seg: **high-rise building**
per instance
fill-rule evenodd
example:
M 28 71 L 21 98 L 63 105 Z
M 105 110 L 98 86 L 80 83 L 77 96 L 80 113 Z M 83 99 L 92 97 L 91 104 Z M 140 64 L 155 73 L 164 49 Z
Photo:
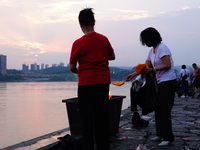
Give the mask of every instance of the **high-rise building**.
M 47 63 L 45 66 L 45 69 L 49 68 L 49 65 Z
M 1 54 L 0 57 L 0 74 L 6 74 L 7 72 L 7 57 L 6 56 Z
M 44 64 L 41 64 L 41 70 L 45 69 L 44 68 Z
M 37 65 L 37 70 L 40 70 L 40 65 Z
M 64 67 L 64 63 L 60 63 L 59 65 L 60 67 Z
M 27 73 L 29 69 L 28 65 L 24 64 L 22 66 L 22 71 L 25 73 Z
M 35 69 L 35 68 L 34 64 L 31 64 L 30 69 L 32 71 L 36 70 Z
M 33 71 L 37 70 L 37 64 L 35 63 L 33 64 L 31 64 L 31 71 Z
M 52 67 L 57 67 L 57 64 L 52 64 Z

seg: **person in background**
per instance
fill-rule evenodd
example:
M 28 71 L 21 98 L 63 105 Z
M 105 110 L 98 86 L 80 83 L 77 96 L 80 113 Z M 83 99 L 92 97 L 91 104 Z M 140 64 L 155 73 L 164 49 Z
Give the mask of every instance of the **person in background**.
M 109 86 L 111 82 L 109 66 L 109 60 L 115 60 L 115 54 L 113 49 L 107 37 L 94 31 L 95 20 L 94 15 L 92 8 L 87 8 L 80 11 L 79 16 L 79 21 L 80 27 L 84 34 L 83 36 L 75 41 L 72 46 L 69 67 L 72 72 L 78 74 L 78 98 L 80 115 L 82 123 L 83 141 L 83 150 L 94 150 L 94 140 L 98 150 L 109 150 L 109 122 L 108 117 L 109 111 L 108 107 L 109 95 Z
M 181 91 L 183 95 L 182 94 L 181 98 L 186 98 L 187 94 L 188 96 L 189 86 L 188 82 L 190 74 L 188 69 L 186 69 L 186 65 L 182 65 L 180 73 L 181 87 Z
M 168 47 L 163 43 L 162 42 L 162 37 L 161 37 L 159 32 L 154 28 L 153 27 L 149 27 L 142 31 L 140 35 L 140 40 L 143 46 L 153 47 L 150 50 L 145 63 L 149 66 L 148 71 L 145 73 L 148 74 L 151 72 L 156 72 L 156 77 L 158 93 L 158 98 L 156 104 L 155 116 L 156 128 L 156 133 L 157 135 L 153 138 L 151 140 L 156 141 L 160 141 L 162 142 L 157 145 L 160 146 L 167 146 L 171 144 L 174 140 L 174 136 L 172 131 L 171 112 L 171 111 L 173 107 L 175 94 L 176 84 L 177 86 L 176 76 L 174 68 L 174 63 L 172 57 L 172 55 Z M 133 72 L 133 73 L 127 76 L 126 81 L 132 80 L 132 78 L 136 76 L 138 72 Z
M 192 65 L 194 69 L 194 75 L 191 77 L 195 78 L 193 82 L 194 87 L 195 86 L 197 92 L 198 90 L 199 93 L 198 98 L 200 98 L 200 69 L 197 65 L 198 64 L 194 63 Z
M 135 80 L 132 81 L 132 85 L 130 89 L 130 98 L 131 106 L 131 110 L 133 113 L 132 121 L 131 121 L 133 125 L 134 128 L 138 128 L 147 127 L 149 123 L 149 121 L 142 119 L 139 114 L 138 111 L 137 107 L 138 105 L 137 101 L 141 99 L 140 98 L 139 94 L 143 94 L 138 92 L 140 91 L 140 90 L 145 83 L 145 78 L 140 75 L 138 76 L 137 76 Z

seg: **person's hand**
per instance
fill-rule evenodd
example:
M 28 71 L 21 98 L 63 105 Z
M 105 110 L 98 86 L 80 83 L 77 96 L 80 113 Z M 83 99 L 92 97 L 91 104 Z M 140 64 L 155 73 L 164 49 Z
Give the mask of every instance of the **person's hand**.
M 126 77 L 126 81 L 129 81 L 133 79 L 134 75 L 133 74 L 130 74 Z
M 134 73 L 130 74 L 126 77 L 126 81 L 129 81 L 133 79 L 133 77 L 137 76 L 139 74 L 136 72 L 132 72 Z
M 141 74 L 144 74 L 142 75 L 150 74 L 153 70 L 153 68 L 147 68 L 147 71 Z
M 133 81 L 131 85 L 131 87 L 132 89 L 135 83 L 135 81 Z

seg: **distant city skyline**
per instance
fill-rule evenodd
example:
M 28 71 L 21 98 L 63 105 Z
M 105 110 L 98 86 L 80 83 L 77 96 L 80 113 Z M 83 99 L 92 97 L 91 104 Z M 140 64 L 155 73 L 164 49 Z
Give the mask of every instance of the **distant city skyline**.
M 22 66 L 22 68 L 21 69 L 17 69 L 17 70 L 21 70 L 25 73 L 31 71 L 41 70 L 49 68 L 49 64 L 43 64 L 45 63 L 38 64 L 35 62 L 32 64 L 27 64 L 23 63 Z M 7 56 L 2 54 L 0 54 L 0 74 L 7 74 L 7 65 L 8 61 L 7 60 Z M 52 67 L 64 67 L 64 63 L 62 62 L 61 62 L 58 64 L 55 63 L 50 66 Z M 14 69 L 13 67 L 12 69 Z
M 43 64 L 45 63 L 37 64 L 36 62 L 34 63 L 29 65 L 27 64 L 22 64 L 22 69 L 21 70 L 26 73 L 27 72 L 32 71 L 41 70 L 49 68 L 49 64 Z M 59 64 L 52 64 L 51 67 L 64 67 L 64 63 L 60 62 Z

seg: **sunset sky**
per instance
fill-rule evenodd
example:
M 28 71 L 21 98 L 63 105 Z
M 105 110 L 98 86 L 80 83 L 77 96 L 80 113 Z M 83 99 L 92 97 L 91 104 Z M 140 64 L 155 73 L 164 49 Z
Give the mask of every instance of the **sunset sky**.
M 144 63 L 150 48 L 142 46 L 139 40 L 139 35 L 141 31 L 148 27 L 155 27 L 161 34 L 163 41 L 170 49 L 174 59 L 175 65 L 180 65 L 185 64 L 188 66 L 195 62 L 200 66 L 200 0 L 126 0 L 0 0 L 0 54 L 7 55 L 7 69 L 22 69 L 22 64 L 24 63 L 28 65 L 35 63 L 40 64 L 42 63 L 51 65 L 63 62 L 66 66 L 69 62 L 70 52 L 72 44 L 76 39 L 81 37 L 83 34 L 79 26 L 78 19 L 79 11 L 86 7 L 90 7 L 94 8 L 95 16 L 96 20 L 95 31 L 102 34 L 106 35 L 109 39 L 116 53 L 116 61 L 110 62 L 110 66 L 135 66 L 139 63 Z

